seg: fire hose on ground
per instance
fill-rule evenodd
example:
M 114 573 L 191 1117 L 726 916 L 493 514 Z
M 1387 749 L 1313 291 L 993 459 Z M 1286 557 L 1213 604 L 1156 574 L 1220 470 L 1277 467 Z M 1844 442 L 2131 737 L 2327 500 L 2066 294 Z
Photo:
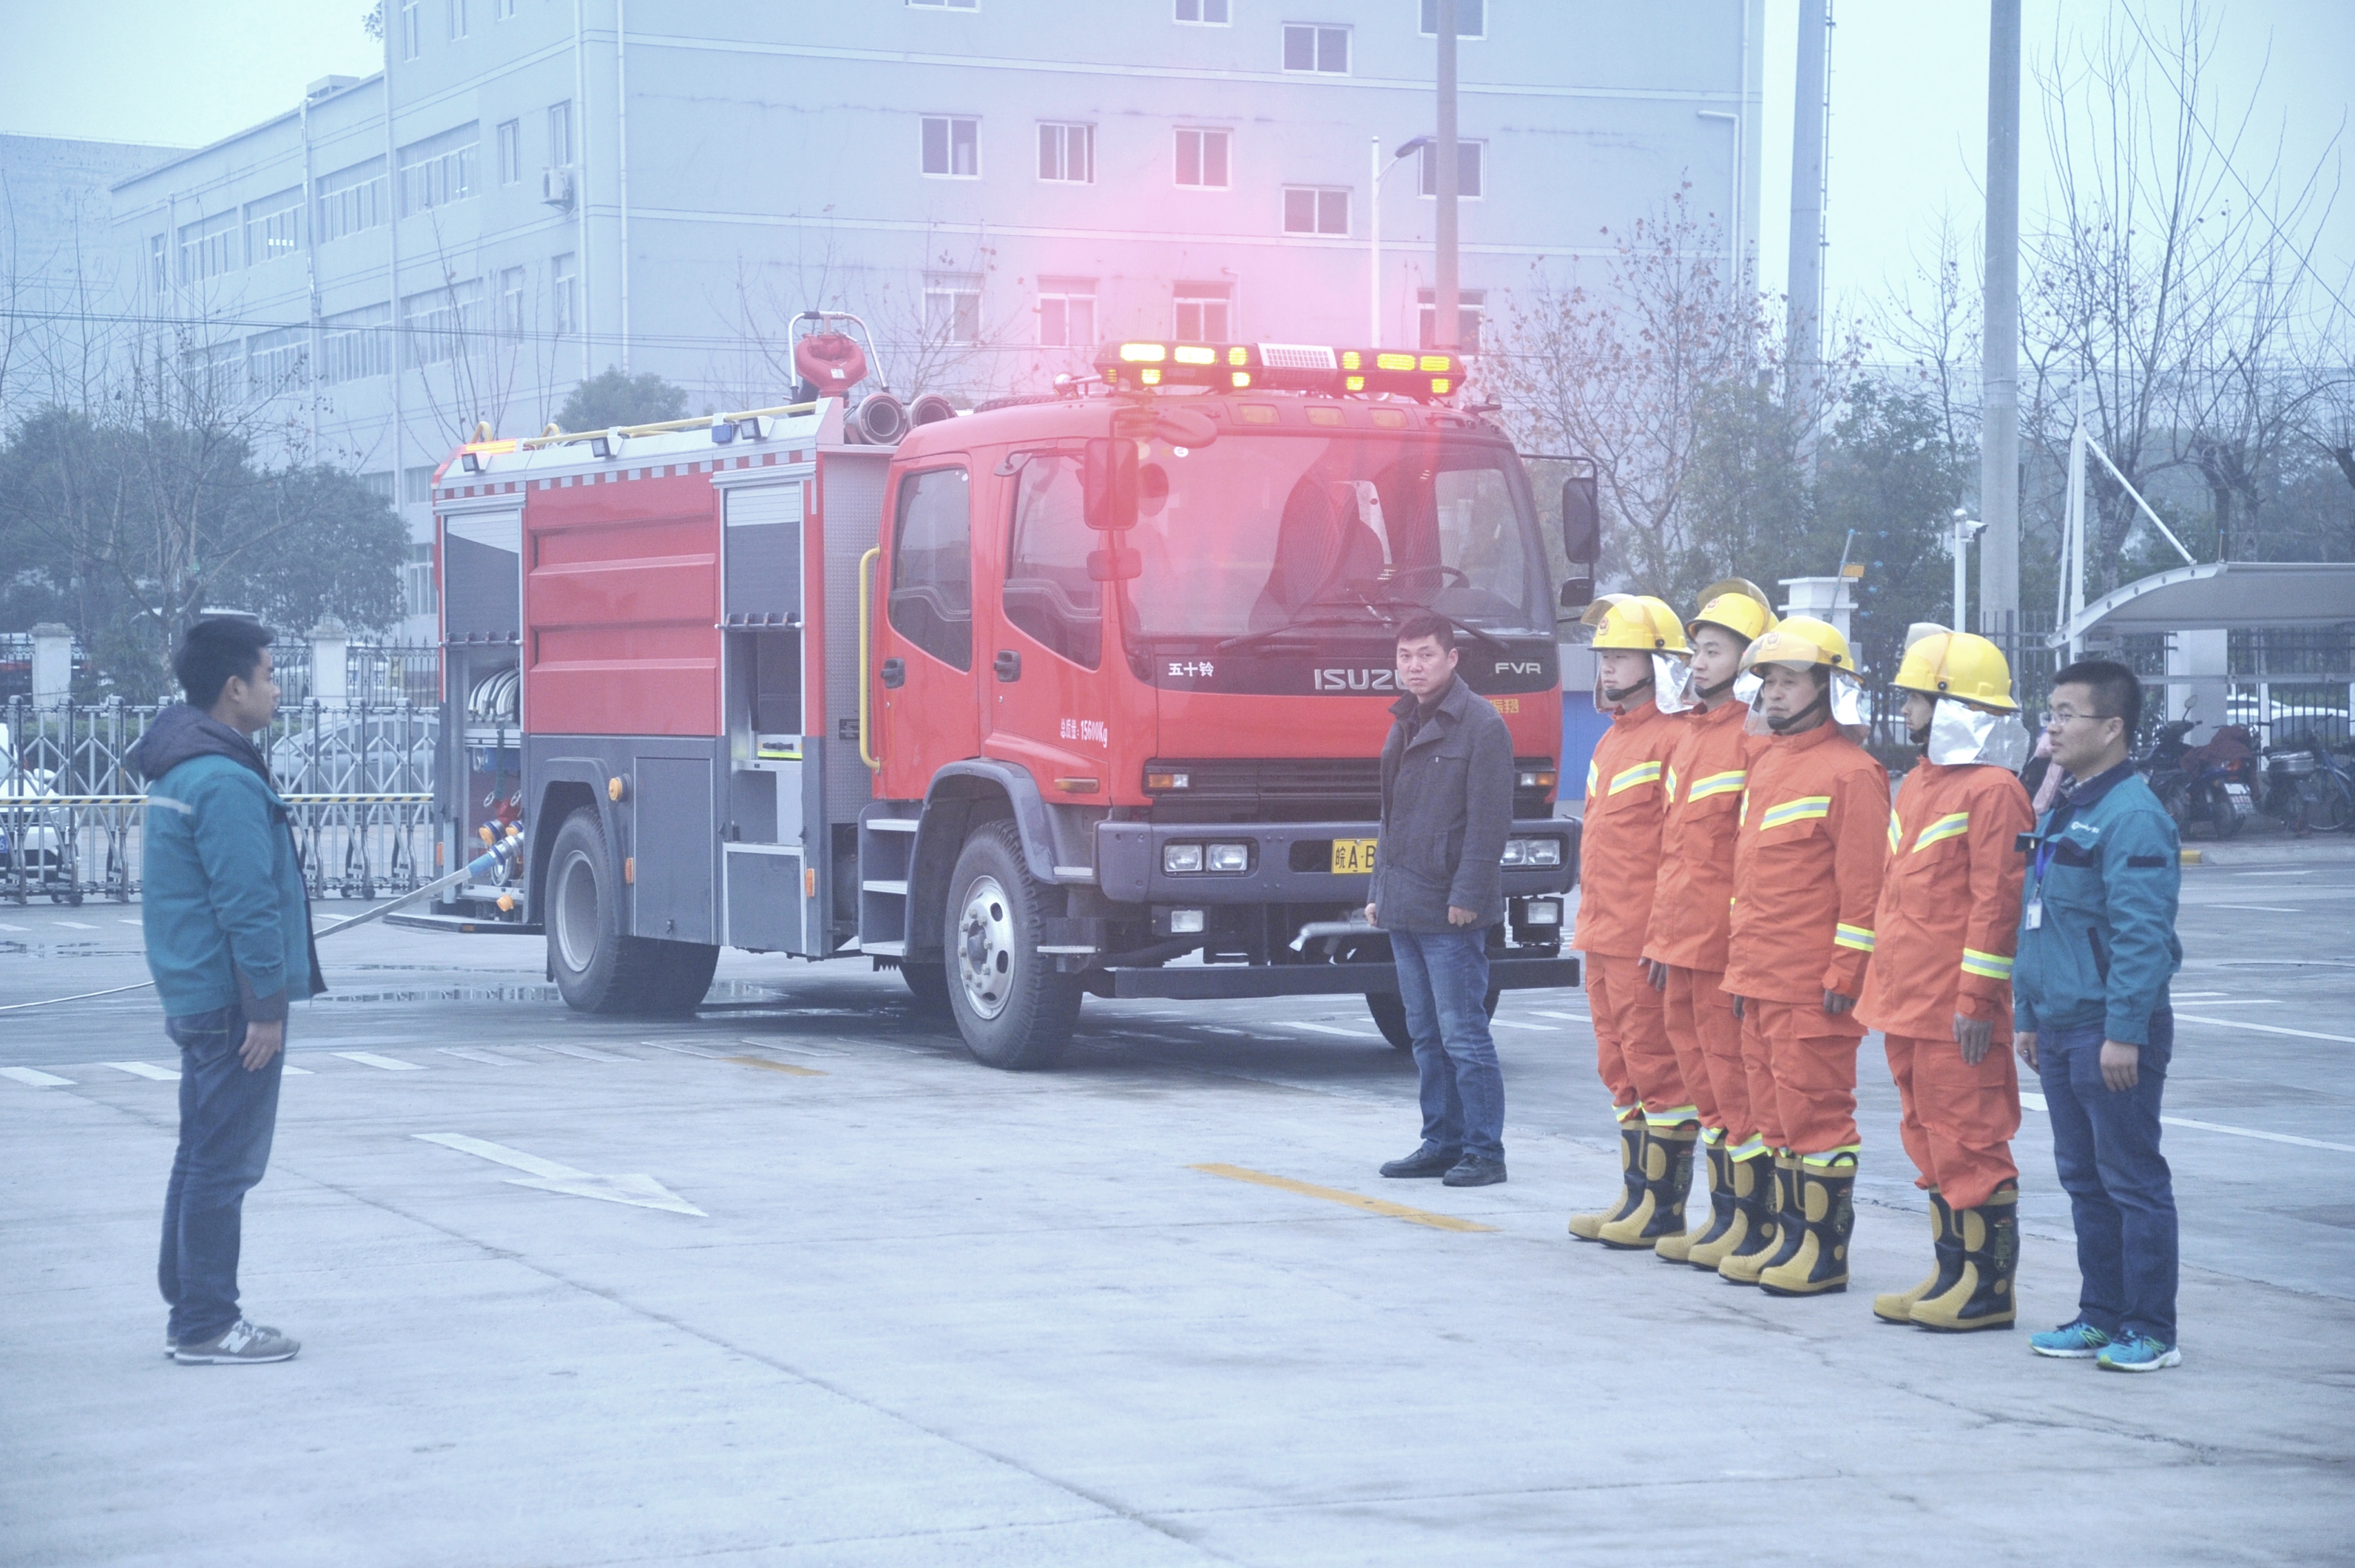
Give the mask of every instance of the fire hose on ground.
M 441 891 L 494 875 L 523 846 L 525 836 L 520 827 L 515 827 L 462 869 L 434 880 L 362 913 L 339 921 L 314 933 L 315 941 L 380 919 L 401 907 Z M 0 1014 L 118 995 L 152 987 L 155 983 L 152 980 L 77 995 L 0 1007 Z

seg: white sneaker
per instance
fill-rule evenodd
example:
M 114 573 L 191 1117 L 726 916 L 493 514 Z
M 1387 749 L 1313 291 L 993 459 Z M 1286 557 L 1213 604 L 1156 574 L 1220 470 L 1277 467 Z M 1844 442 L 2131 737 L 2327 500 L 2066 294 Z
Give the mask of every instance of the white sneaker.
M 219 1364 L 257 1364 L 289 1360 L 299 1352 L 300 1343 L 272 1328 L 255 1326 L 241 1318 L 221 1334 L 205 1341 L 177 1345 L 173 1359 L 182 1365 Z

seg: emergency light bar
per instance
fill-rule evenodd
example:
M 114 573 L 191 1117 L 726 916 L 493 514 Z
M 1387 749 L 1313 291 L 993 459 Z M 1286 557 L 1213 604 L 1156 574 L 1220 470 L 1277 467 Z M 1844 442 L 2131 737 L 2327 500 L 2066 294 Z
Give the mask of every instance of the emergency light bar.
M 1133 389 L 1171 386 L 1196 386 L 1229 390 L 1259 389 L 1318 392 L 1329 395 L 1386 393 L 1428 401 L 1460 391 L 1465 370 L 1463 358 L 1452 353 L 1340 349 L 1320 345 L 1177 343 L 1162 341 L 1126 341 L 1104 346 L 1093 364 L 1107 384 Z

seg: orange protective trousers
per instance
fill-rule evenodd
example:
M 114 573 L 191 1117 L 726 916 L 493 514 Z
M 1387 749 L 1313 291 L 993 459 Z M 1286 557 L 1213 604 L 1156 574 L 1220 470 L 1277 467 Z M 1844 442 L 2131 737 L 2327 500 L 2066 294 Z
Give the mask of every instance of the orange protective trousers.
M 1921 1175 L 1916 1186 L 1937 1188 L 1950 1209 L 1980 1208 L 2002 1183 L 2017 1181 L 2019 1172 L 2009 1147 L 2021 1123 L 2015 1057 L 1999 1039 L 1976 1067 L 1966 1064 L 1955 1040 L 1883 1035 L 1888 1062 L 1901 1097 L 1902 1144 Z
M 1749 998 L 1744 1012 L 1754 1011 L 1765 1043 L 1779 1135 L 1774 1144 L 1806 1156 L 1855 1148 L 1860 1141 L 1855 1117 L 1856 1058 L 1865 1029 L 1851 1011 L 1837 1015 L 1827 1014 L 1819 1003 L 1785 1003 Z M 1762 1130 L 1769 1118 L 1761 1111 Z
M 1639 1102 L 1655 1115 L 1691 1104 L 1677 1056 L 1666 1030 L 1663 994 L 1647 983 L 1637 957 L 1588 953 L 1585 958 L 1585 982 L 1597 1050 L 1597 1072 L 1613 1095 L 1614 1109 L 1623 1114 Z
M 1749 1093 L 1742 1048 L 1740 1021 L 1732 1014 L 1732 997 L 1721 988 L 1721 974 L 1669 966 L 1664 997 L 1665 1024 L 1682 1077 L 1704 1126 L 1723 1132 L 1729 1147 L 1738 1147 L 1755 1132 L 1749 1111 Z

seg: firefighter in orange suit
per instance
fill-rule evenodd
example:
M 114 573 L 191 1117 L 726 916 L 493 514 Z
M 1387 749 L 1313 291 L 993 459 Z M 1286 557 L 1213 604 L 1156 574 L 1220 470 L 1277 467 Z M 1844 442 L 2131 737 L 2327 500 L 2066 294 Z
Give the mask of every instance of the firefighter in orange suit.
M 1905 775 L 1888 829 L 1888 866 L 1877 911 L 1874 951 L 1857 1017 L 1883 1034 L 1888 1061 L 1901 1095 L 1902 1141 L 1929 1198 L 1935 1264 L 1929 1277 L 1909 1291 L 1875 1296 L 1873 1313 L 1884 1320 L 1953 1331 L 2012 1327 L 2017 1259 L 2017 1171 L 2009 1146 L 2021 1121 L 2019 1088 L 2010 1044 L 2011 973 L 2026 864 L 2016 840 L 2036 822 L 2030 798 L 2014 773 L 2029 749 L 2001 650 L 1982 636 L 1917 626 L 1892 684 L 1906 692 L 1905 719 L 1925 759 Z
M 1640 968 L 1659 864 L 1667 763 L 1684 731 L 1684 720 L 1661 707 L 1683 708 L 1685 633 L 1672 609 L 1657 598 L 1610 593 L 1589 606 L 1582 620 L 1593 629 L 1598 704 L 1614 714 L 1590 763 L 1581 836 L 1580 904 L 1572 944 L 1586 955 L 1585 980 L 1601 1078 L 1612 1093 L 1621 1141 L 1623 1191 L 1613 1208 L 1571 1218 L 1572 1235 L 1620 1249 L 1651 1249 L 1663 1235 L 1680 1234 L 1700 1117 L 1666 1032 L 1661 994 L 1647 983 Z
M 1764 1196 L 1772 1184 L 1772 1160 L 1750 1109 L 1739 1022 L 1721 982 L 1726 961 L 1735 832 L 1752 755 L 1765 742 L 1745 732 L 1746 706 L 1732 697 L 1743 651 L 1777 623 L 1767 596 L 1755 584 L 1736 578 L 1704 589 L 1698 615 L 1687 627 L 1692 645 L 1690 694 L 1696 705 L 1669 761 L 1659 870 L 1644 953 L 1645 977 L 1663 994 L 1665 1025 L 1683 1080 L 1698 1110 L 1711 1212 L 1705 1230 L 1660 1236 L 1655 1250 L 1665 1262 L 1684 1262 L 1712 1271 L 1748 1232 L 1756 1206 L 1741 1199 Z
M 1758 703 L 1774 740 L 1753 762 L 1738 828 L 1725 989 L 1734 997 L 1764 1049 L 1778 1125 L 1774 1228 L 1771 1251 L 1744 1244 L 1721 1261 L 1721 1277 L 1789 1296 L 1845 1290 L 1859 1136 L 1854 1117 L 1855 1060 L 1864 1029 L 1853 1011 L 1873 949 L 1891 805 L 1886 772 L 1842 728 L 1862 720 L 1853 659 L 1843 634 L 1817 619 L 1793 616 L 1751 644 L 1742 664 L 1763 679 Z

